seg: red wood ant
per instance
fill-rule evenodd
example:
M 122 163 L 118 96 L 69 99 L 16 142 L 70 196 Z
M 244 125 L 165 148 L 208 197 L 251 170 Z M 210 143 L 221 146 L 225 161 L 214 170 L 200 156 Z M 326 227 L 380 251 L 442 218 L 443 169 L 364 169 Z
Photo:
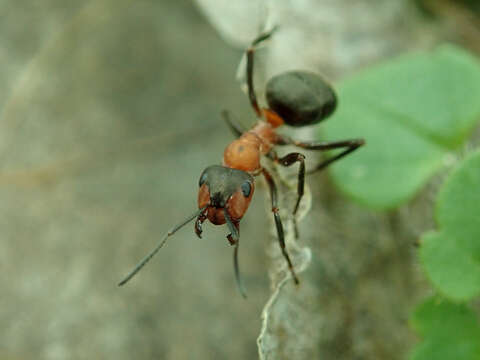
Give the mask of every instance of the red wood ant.
M 232 120 L 226 110 L 222 114 L 231 130 L 238 138 L 226 147 L 223 158 L 223 165 L 213 165 L 206 168 L 202 173 L 199 181 L 198 210 L 182 222 L 171 229 L 160 242 L 118 285 L 124 285 L 160 250 L 169 237 L 186 224 L 195 219 L 195 233 L 201 238 L 203 222 L 207 219 L 215 225 L 227 224 L 230 232 L 227 236 L 228 241 L 234 246 L 234 268 L 236 281 L 241 294 L 246 297 L 241 281 L 238 263 L 239 231 L 239 223 L 247 210 L 254 191 L 254 177 L 262 173 L 270 189 L 272 211 L 275 222 L 280 247 L 295 284 L 299 282 L 285 245 L 284 233 L 277 203 L 277 188 L 271 173 L 260 164 L 261 155 L 266 156 L 275 163 L 287 167 L 299 162 L 297 199 L 293 212 L 294 219 L 304 192 L 305 166 L 305 156 L 298 152 L 293 152 L 281 157 L 277 156 L 273 146 L 291 145 L 310 150 L 319 150 L 344 149 L 339 153 L 318 164 L 311 172 L 322 170 L 335 161 L 345 156 L 364 144 L 364 139 L 353 139 L 331 142 L 307 142 L 297 141 L 276 133 L 275 129 L 283 124 L 298 127 L 316 124 L 331 115 L 336 107 L 336 96 L 331 86 L 317 74 L 304 71 L 288 71 L 275 76 L 268 81 L 266 87 L 266 98 L 269 108 L 263 108 L 259 106 L 254 88 L 253 77 L 254 54 L 256 46 L 271 36 L 273 30 L 258 36 L 246 50 L 247 65 L 246 74 L 249 100 L 257 116 L 257 123 L 248 131 Z

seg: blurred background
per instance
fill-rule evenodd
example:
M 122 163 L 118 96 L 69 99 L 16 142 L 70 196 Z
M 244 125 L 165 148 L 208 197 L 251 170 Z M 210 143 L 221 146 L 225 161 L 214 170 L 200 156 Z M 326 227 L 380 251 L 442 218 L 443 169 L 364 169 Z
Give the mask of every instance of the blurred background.
M 261 30 L 272 11 L 285 27 L 283 41 L 274 43 L 260 75 L 265 76 L 294 66 L 322 71 L 335 80 L 355 70 L 411 48 L 427 48 L 440 40 L 458 41 L 478 51 L 475 26 L 469 19 L 477 8 L 458 2 L 365 1 L 353 8 L 345 2 L 308 1 L 294 11 L 280 1 L 277 9 L 248 0 L 249 11 L 218 2 L 104 0 L 100 1 L 29 1 L 0 3 L 0 241 L 0 359 L 81 359 L 85 358 L 144 359 L 257 359 L 256 339 L 261 327 L 260 313 L 270 294 L 268 267 L 270 261 L 265 252 L 270 232 L 270 215 L 264 207 L 265 188 L 260 182 L 249 210 L 241 225 L 240 264 L 248 294 L 247 302 L 239 294 L 234 283 L 231 248 L 225 238 L 227 229 L 205 224 L 203 240 L 193 234 L 193 223 L 177 233 L 150 265 L 123 289 L 115 284 L 149 251 L 166 231 L 196 210 L 197 180 L 204 167 L 220 162 L 224 147 L 233 137 L 219 116 L 222 109 L 231 109 L 246 124 L 253 122 L 253 114 L 235 76 L 244 45 Z M 304 358 L 369 359 L 401 358 L 414 338 L 405 324 L 411 307 L 422 293 L 422 279 L 412 265 L 411 245 L 417 233 L 431 226 L 431 219 L 422 219 L 418 229 L 395 233 L 404 219 L 400 215 L 368 213 L 337 194 L 323 174 L 312 176 L 313 210 L 302 224 L 302 238 L 318 259 L 302 277 L 307 285 L 295 306 L 329 315 L 308 321 L 316 347 L 305 346 Z M 428 194 L 403 211 L 425 213 L 430 203 Z M 351 293 L 351 282 L 363 285 Z M 323 43 L 322 48 L 305 45 Z

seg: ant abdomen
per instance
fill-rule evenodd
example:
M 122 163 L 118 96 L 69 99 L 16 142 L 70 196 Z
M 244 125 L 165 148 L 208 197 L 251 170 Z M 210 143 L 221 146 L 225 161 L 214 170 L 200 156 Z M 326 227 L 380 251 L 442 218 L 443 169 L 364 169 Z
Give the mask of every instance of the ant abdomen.
M 336 107 L 336 96 L 331 86 L 317 74 L 311 72 L 301 71 L 290 71 L 273 76 L 268 82 L 266 88 L 266 99 L 270 109 L 282 117 L 286 124 L 291 126 L 298 127 L 316 124 L 327 117 L 332 114 Z

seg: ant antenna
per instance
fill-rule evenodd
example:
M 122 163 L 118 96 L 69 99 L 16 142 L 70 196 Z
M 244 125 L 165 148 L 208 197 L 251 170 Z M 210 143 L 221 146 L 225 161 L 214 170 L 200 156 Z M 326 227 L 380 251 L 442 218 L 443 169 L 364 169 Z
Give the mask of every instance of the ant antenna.
M 208 206 L 204 206 L 204 207 L 200 209 L 186 219 L 181 223 L 175 226 L 170 230 L 166 233 L 158 245 L 147 255 L 138 263 L 135 267 L 123 280 L 118 283 L 118 286 L 121 286 L 125 284 L 143 268 L 163 246 L 166 242 L 168 238 L 185 225 L 205 211 Z
M 239 231 L 235 225 L 234 225 L 232 220 L 229 215 L 227 209 L 224 208 L 224 216 L 228 227 L 231 233 L 229 236 L 230 237 L 236 242 L 238 242 L 239 238 Z
M 238 262 L 238 258 L 239 236 L 239 230 L 234 224 L 229 215 L 227 210 L 224 208 L 224 213 L 225 219 L 231 233 L 229 236 L 229 240 L 232 239 L 235 241 L 234 256 L 234 266 L 235 278 L 237 286 L 241 294 L 245 299 L 247 298 L 246 291 L 241 280 Z

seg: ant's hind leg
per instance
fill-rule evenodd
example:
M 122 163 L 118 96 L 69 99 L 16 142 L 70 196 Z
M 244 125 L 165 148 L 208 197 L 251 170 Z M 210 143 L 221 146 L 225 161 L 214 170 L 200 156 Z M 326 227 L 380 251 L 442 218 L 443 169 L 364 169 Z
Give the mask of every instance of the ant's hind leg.
M 322 170 L 327 167 L 334 162 L 346 156 L 365 144 L 365 139 L 350 139 L 341 141 L 327 142 L 303 142 L 290 139 L 286 137 L 282 137 L 282 145 L 289 144 L 309 150 L 326 151 L 336 149 L 345 149 L 336 155 L 331 157 L 317 165 L 313 169 L 308 171 L 307 173 L 313 173 Z
M 246 69 L 246 73 L 248 92 L 250 102 L 258 117 L 262 117 L 262 113 L 258 103 L 254 88 L 253 79 L 254 57 L 255 47 L 262 42 L 270 38 L 271 34 L 277 29 L 273 27 L 273 29 L 269 31 L 258 36 L 251 44 L 246 51 L 247 64 Z
M 283 227 L 279 213 L 279 210 L 277 204 L 277 189 L 273 179 L 270 173 L 266 169 L 262 169 L 262 172 L 265 178 L 270 189 L 271 200 L 272 206 L 272 210 L 274 217 L 278 238 L 279 244 L 283 255 L 286 260 L 293 279 L 296 284 L 299 284 L 299 281 L 294 270 L 293 266 L 286 248 Z

